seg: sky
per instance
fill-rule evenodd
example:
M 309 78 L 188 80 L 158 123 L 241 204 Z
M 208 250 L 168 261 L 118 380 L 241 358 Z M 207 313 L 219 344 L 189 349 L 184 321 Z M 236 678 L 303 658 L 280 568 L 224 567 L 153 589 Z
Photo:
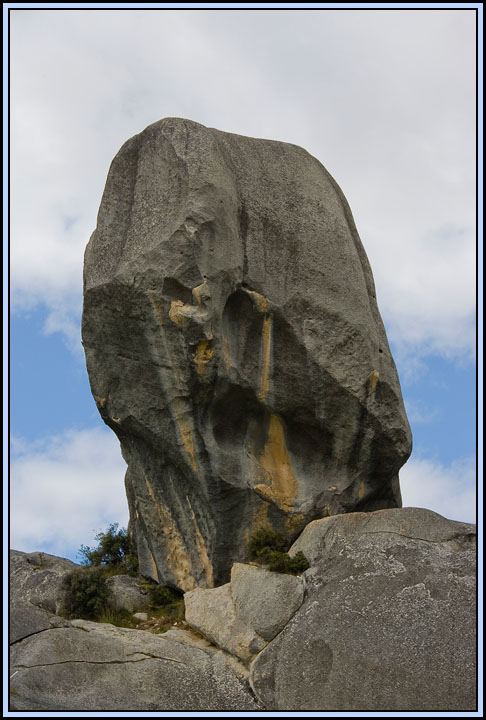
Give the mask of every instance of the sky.
M 80 545 L 95 545 L 95 534 L 115 521 L 126 528 L 128 512 L 124 488 L 125 465 L 115 435 L 103 424 L 90 392 L 80 335 L 83 252 L 92 233 L 110 162 L 123 142 L 162 117 L 184 117 L 227 132 L 294 143 L 314 154 L 338 182 L 347 198 L 373 270 L 378 302 L 397 367 L 414 440 L 413 454 L 400 473 L 403 505 L 429 508 L 453 520 L 476 522 L 476 278 L 475 12 L 471 9 L 310 9 L 153 9 L 147 9 L 13 9 L 10 18 L 10 547 L 28 552 L 40 550 L 76 560 Z

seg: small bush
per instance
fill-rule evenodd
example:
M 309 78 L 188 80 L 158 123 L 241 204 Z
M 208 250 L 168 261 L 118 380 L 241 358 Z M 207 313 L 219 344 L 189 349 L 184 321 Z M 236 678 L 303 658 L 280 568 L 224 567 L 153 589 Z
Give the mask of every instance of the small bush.
M 138 568 L 138 561 L 136 554 L 133 550 L 130 536 L 125 528 L 118 529 L 118 523 L 112 523 L 105 532 L 101 532 L 96 535 L 96 539 L 99 543 L 97 547 L 91 548 L 82 544 L 77 556 L 81 556 L 81 564 L 85 566 L 102 566 L 117 569 L 118 572 L 123 572 L 126 574 L 136 575 Z
M 263 527 L 256 530 L 251 537 L 248 546 L 248 554 L 251 559 L 257 559 L 264 552 L 268 549 L 279 552 L 284 553 L 289 549 L 290 541 L 281 534 L 274 531 L 269 528 Z
M 248 546 L 248 554 L 250 559 L 253 559 L 265 566 L 270 571 L 297 575 L 309 568 L 309 564 L 302 552 L 297 553 L 295 557 L 291 558 L 286 552 L 289 546 L 289 540 L 282 535 L 268 528 L 260 528 L 253 533 Z
M 154 608 L 165 607 L 171 605 L 180 601 L 180 594 L 171 588 L 160 585 L 154 585 L 149 588 L 149 601 L 150 607 Z
M 297 575 L 302 573 L 310 567 L 310 565 L 307 559 L 303 553 L 300 550 L 294 557 L 290 557 L 289 560 L 286 572 Z
M 80 568 L 72 571 L 65 575 L 62 582 L 63 598 L 63 614 L 70 618 L 80 618 L 90 620 L 96 620 L 109 610 L 111 604 L 112 592 L 106 583 L 105 574 L 101 568 Z
M 147 579 L 139 582 L 139 587 L 148 593 L 148 607 L 154 610 L 162 608 L 166 608 L 169 606 L 180 602 L 181 598 L 181 593 L 169 587 L 161 585 L 152 580 Z

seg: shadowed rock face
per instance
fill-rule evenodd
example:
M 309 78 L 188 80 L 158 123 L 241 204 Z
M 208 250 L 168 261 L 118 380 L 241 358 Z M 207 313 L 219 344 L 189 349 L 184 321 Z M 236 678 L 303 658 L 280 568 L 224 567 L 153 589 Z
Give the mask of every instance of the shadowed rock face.
M 401 506 L 398 472 L 411 452 L 411 436 L 403 405 L 398 378 L 376 302 L 372 274 L 348 205 L 339 187 L 317 160 L 295 145 L 228 134 L 182 119 L 169 118 L 153 124 L 124 144 L 111 165 L 94 233 L 85 254 L 83 337 L 92 392 L 103 419 L 117 433 L 128 468 L 126 478 L 131 530 L 135 534 L 142 574 L 185 590 L 228 582 L 232 562 L 245 559 L 248 539 L 255 526 L 268 524 L 293 536 L 310 521 L 323 515 Z

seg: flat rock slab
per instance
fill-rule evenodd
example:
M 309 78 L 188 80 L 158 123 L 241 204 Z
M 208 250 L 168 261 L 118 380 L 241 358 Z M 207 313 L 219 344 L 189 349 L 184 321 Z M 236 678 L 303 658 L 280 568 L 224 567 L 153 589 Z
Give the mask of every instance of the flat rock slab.
M 24 638 L 51 628 L 60 627 L 67 627 L 71 624 L 66 620 L 40 608 L 24 603 L 11 603 L 10 608 L 9 639 L 9 643 L 15 643 Z
M 253 628 L 245 624 L 237 615 L 231 592 L 231 582 L 217 588 L 211 589 L 198 589 L 189 592 L 184 595 L 186 622 L 216 645 L 242 660 L 247 661 L 265 647 L 266 641 L 256 633 Z
M 246 671 L 240 664 L 218 651 L 206 652 L 200 648 L 165 637 L 141 631 L 117 628 L 110 625 L 79 620 L 71 622 L 73 627 L 45 630 L 12 646 L 10 700 L 12 710 L 49 711 L 246 711 L 261 709 L 249 689 Z
M 431 511 L 404 509 L 371 513 L 367 519 L 357 513 L 321 521 L 321 530 L 327 524 L 333 532 L 323 533 L 310 526 L 292 549 L 302 549 L 313 558 L 312 567 L 305 573 L 306 597 L 301 607 L 282 631 L 258 656 L 251 666 L 251 684 L 258 698 L 270 711 L 470 711 L 475 709 L 476 647 L 475 620 L 476 603 L 475 590 L 476 559 L 473 534 L 474 526 L 448 521 Z
M 276 572 L 272 572 L 254 565 L 235 563 L 231 572 L 231 592 L 236 613 L 239 620 L 268 642 L 274 638 L 284 627 L 302 604 L 304 593 L 303 578 Z

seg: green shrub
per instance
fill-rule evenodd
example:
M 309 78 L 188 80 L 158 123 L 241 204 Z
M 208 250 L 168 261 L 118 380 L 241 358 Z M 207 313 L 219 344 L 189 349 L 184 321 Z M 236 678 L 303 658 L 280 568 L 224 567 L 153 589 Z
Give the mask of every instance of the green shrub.
M 286 572 L 293 574 L 300 574 L 309 568 L 310 564 L 305 556 L 302 551 L 299 551 L 294 557 L 290 557 L 287 568 Z
M 248 554 L 250 559 L 257 559 L 262 553 L 268 549 L 283 553 L 287 551 L 290 545 L 290 541 L 283 535 L 274 531 L 269 528 L 263 527 L 255 530 L 250 539 L 248 546 Z
M 149 601 L 150 607 L 154 608 L 165 607 L 173 604 L 179 602 L 181 595 L 171 588 L 156 584 L 150 587 L 149 590 Z
M 82 544 L 78 556 L 82 557 L 81 564 L 85 566 L 102 566 L 117 569 L 118 572 L 135 575 L 138 569 L 138 559 L 132 547 L 131 537 L 125 528 L 118 529 L 118 523 L 112 523 L 105 532 L 100 532 L 95 536 L 99 543 L 97 547 L 91 548 Z
M 297 553 L 295 557 L 291 558 L 286 552 L 289 547 L 290 541 L 282 535 L 268 528 L 260 528 L 255 531 L 250 539 L 248 547 L 248 554 L 250 559 L 253 559 L 265 566 L 270 571 L 297 575 L 309 568 L 309 564 L 302 552 Z
M 90 620 L 96 620 L 108 611 L 111 605 L 112 593 L 106 582 L 106 575 L 101 568 L 78 568 L 65 575 L 62 582 L 63 598 L 63 614 L 70 618 L 80 618 Z
M 181 601 L 182 597 L 181 593 L 169 587 L 161 585 L 152 580 L 145 579 L 139 582 L 139 587 L 143 590 L 147 591 L 148 595 L 148 605 L 150 609 L 156 610 L 161 608 L 165 608 L 178 603 Z

